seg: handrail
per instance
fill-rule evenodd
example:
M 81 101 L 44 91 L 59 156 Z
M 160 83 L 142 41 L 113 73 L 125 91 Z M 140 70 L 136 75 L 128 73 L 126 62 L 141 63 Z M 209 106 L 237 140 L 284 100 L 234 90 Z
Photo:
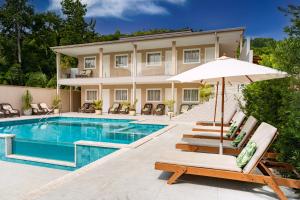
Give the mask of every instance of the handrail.
M 39 119 L 39 122 L 41 122 L 41 120 L 46 119 L 46 120 L 49 118 L 49 114 L 53 111 L 55 111 L 53 110 L 57 108 L 56 107 L 52 107 L 54 108 L 50 109 L 50 111 L 49 111 L 44 115 L 42 115 L 44 116 Z M 60 116 L 60 111 L 59 114 Z

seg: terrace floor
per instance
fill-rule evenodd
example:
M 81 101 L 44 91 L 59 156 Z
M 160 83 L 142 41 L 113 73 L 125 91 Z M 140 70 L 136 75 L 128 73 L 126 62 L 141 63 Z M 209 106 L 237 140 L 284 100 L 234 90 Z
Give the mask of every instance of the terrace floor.
M 96 199 L 103 200 L 165 200 L 169 199 L 176 200 L 192 200 L 201 198 L 212 200 L 223 200 L 227 199 L 234 200 L 245 199 L 250 200 L 277 199 L 275 193 L 268 187 L 259 185 L 201 177 L 191 176 L 183 176 L 177 184 L 167 186 L 166 181 L 171 174 L 154 170 L 154 162 L 160 158 L 162 154 L 175 152 L 175 143 L 180 140 L 182 133 L 189 132 L 194 124 L 190 117 L 183 116 L 175 118 L 170 121 L 167 116 L 139 116 L 131 117 L 123 115 L 104 115 L 99 117 L 116 118 L 132 118 L 141 120 L 145 123 L 159 123 L 176 124 L 171 129 L 136 148 L 125 148 L 99 160 L 76 171 L 70 172 L 40 167 L 3 162 L 0 162 L 0 172 L 1 176 L 0 187 L 0 199 L 11 200 L 9 199 L 44 200 L 92 200 Z M 289 199 L 299 199 L 293 190 L 282 188 Z M 80 116 L 87 117 L 96 115 L 89 114 L 67 113 L 62 116 Z

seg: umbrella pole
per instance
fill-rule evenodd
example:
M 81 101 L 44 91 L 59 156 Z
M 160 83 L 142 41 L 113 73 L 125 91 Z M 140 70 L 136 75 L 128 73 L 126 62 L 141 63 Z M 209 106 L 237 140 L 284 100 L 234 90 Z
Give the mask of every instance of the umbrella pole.
M 224 101 L 225 85 L 225 79 L 226 78 L 222 77 L 222 93 L 221 108 L 221 130 L 220 145 L 220 150 L 219 148 L 220 154 L 223 154 L 223 135 L 224 129 L 223 131 L 224 127 Z
M 218 99 L 217 101 L 218 97 L 218 90 L 219 82 L 217 82 L 216 88 L 215 103 L 214 114 L 213 125 L 215 125 L 216 118 L 217 104 Z

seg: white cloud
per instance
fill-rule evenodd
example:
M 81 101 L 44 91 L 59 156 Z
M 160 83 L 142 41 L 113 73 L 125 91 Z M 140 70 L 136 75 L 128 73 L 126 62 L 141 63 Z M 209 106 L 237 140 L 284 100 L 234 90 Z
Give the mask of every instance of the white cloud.
M 180 5 L 184 4 L 186 0 L 81 0 L 82 3 L 87 4 L 87 17 L 106 17 L 125 18 L 129 15 L 147 14 L 154 15 L 163 14 L 167 14 L 168 10 L 159 3 L 167 3 L 171 4 Z M 61 3 L 60 5 L 61 0 L 50 0 L 50 4 L 47 10 L 59 11 L 61 8 Z

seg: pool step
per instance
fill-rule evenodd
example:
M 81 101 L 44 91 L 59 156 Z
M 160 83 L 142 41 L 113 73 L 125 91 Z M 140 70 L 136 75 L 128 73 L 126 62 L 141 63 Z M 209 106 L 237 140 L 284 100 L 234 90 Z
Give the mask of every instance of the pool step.
M 73 162 L 62 161 L 49 159 L 40 158 L 36 157 L 26 156 L 14 154 L 9 154 L 11 155 L 6 155 L 7 158 L 14 159 L 29 161 L 43 163 L 57 165 L 69 167 L 76 167 L 76 164 Z

